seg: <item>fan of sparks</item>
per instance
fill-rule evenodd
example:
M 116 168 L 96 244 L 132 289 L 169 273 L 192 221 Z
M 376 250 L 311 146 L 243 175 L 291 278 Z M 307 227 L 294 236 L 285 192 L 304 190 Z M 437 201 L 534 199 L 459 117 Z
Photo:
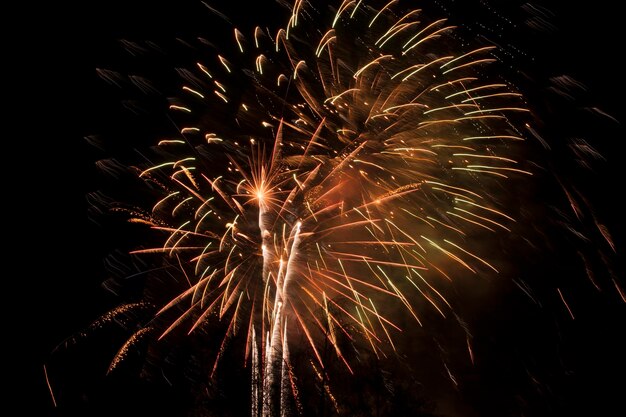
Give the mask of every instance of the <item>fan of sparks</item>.
M 181 313 L 162 330 L 161 338 L 178 327 L 191 332 L 211 319 L 228 323 L 224 341 L 241 332 L 246 335 L 245 362 L 298 336 L 312 353 L 313 361 L 323 365 L 320 344 L 328 341 L 348 371 L 352 365 L 338 340 L 361 341 L 378 355 L 395 348 L 394 340 L 404 331 L 400 322 L 421 326 L 426 308 L 445 317 L 454 312 L 454 302 L 445 295 L 458 279 L 498 273 L 498 248 L 477 242 L 490 242 L 515 228 L 514 216 L 507 208 L 518 185 L 531 175 L 523 159 L 524 138 L 517 128 L 527 113 L 521 95 L 506 82 L 489 75 L 496 49 L 488 44 L 464 48 L 448 21 L 428 19 L 420 10 L 405 11 L 397 2 L 344 1 L 333 8 L 296 0 L 286 27 L 274 33 L 259 27 L 247 35 L 235 28 L 232 48 L 185 71 L 181 93 L 170 105 L 181 134 L 159 141 L 152 166 L 142 168 L 141 177 L 161 189 L 163 196 L 151 209 L 133 219 L 165 233 L 161 246 L 134 252 L 161 254 L 175 264 L 189 286 L 160 310 L 159 315 L 177 308 Z M 396 319 L 400 310 L 411 320 Z M 329 15 L 326 27 L 319 21 Z

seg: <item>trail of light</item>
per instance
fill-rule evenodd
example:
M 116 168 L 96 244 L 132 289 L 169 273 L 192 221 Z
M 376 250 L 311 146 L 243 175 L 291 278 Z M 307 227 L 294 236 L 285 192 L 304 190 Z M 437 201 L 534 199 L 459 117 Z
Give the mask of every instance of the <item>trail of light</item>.
M 370 22 L 368 26 L 369 27 L 371 27 L 381 14 L 392 5 L 395 3 L 396 3 L 400 0 L 391 0 L 382 8 L 381 8 Z
M 497 170 L 501 170 L 520 173 L 528 175 L 534 175 L 530 172 L 525 170 L 515 168 L 505 167 L 498 167 L 482 165 L 467 165 L 467 168 L 480 168 Z
M 332 27 L 334 28 L 342 13 L 351 5 L 355 3 L 355 0 L 344 0 L 343 2 L 336 13 L 331 26 Z
M 57 403 L 54 394 L 47 371 L 46 365 L 44 363 L 43 367 L 45 380 L 52 400 L 53 405 L 56 409 Z
M 478 80 L 478 78 L 474 77 L 464 77 L 454 80 L 445 82 L 445 83 L 437 85 L 433 87 L 431 87 L 429 91 L 437 91 L 441 88 L 446 87 L 454 87 L 455 84 L 459 83 L 470 82 Z
M 469 153 L 454 153 L 453 156 L 458 156 L 469 157 L 480 158 L 493 159 L 517 164 L 518 162 L 512 159 L 493 155 L 467 154 Z
M 421 321 L 415 312 L 412 306 L 406 298 L 402 293 L 393 283 L 387 276 L 382 269 L 379 268 L 383 274 L 387 277 L 389 285 L 390 285 L 399 297 L 407 309 L 421 327 L 423 325 Z
M 181 111 L 189 113 L 191 113 L 191 109 L 190 109 L 186 107 L 175 105 L 170 105 L 169 108 L 171 110 Z
M 495 225 L 509 232 L 511 231 L 510 229 L 500 223 L 497 222 L 493 220 L 483 216 L 480 216 L 467 210 L 462 209 L 458 207 L 454 207 L 454 210 L 457 210 L 467 214 L 474 217 L 490 223 Z
M 196 90 L 186 86 L 184 86 L 181 88 L 185 91 L 191 92 L 193 94 L 199 97 L 200 98 L 205 98 L 205 96 Z M 181 141 L 179 142 L 183 142 L 183 143 L 185 142 Z
M 259 403 L 261 399 L 259 393 L 259 388 L 261 380 L 259 373 L 260 366 L 259 355 L 257 344 L 255 330 L 253 325 L 252 327 L 252 318 L 250 327 L 252 332 L 251 338 L 252 340 L 252 350 L 251 373 L 251 405 L 252 417 L 257 417 L 259 414 Z
M 481 140 L 485 139 L 489 140 L 490 139 L 507 139 L 519 141 L 523 141 L 526 139 L 517 136 L 507 135 L 494 135 L 492 136 L 480 136 L 466 137 L 461 140 L 466 141 Z
M 438 219 L 434 218 L 430 216 L 427 216 L 427 220 L 428 219 L 437 223 L 464 236 L 466 235 L 466 233 L 462 231 L 462 230 L 451 225 L 445 223 Z
M 106 374 L 109 375 L 124 359 L 127 355 L 130 347 L 136 343 L 140 338 L 151 331 L 152 327 L 148 326 L 142 328 L 133 334 L 122 346 L 117 352 L 110 364 L 107 370 Z M 52 391 L 50 390 L 50 391 L 52 395 Z M 56 408 L 56 402 L 55 405 Z
M 425 183 L 428 184 L 432 184 L 447 188 L 453 189 L 454 190 L 463 192 L 474 196 L 478 198 L 483 199 L 483 197 L 476 193 L 463 188 L 453 186 L 443 183 L 432 181 L 426 180 Z
M 316 50 L 315 54 L 318 58 L 320 57 L 323 50 L 329 43 L 337 38 L 334 34 L 335 33 L 334 29 L 329 29 L 322 37 L 320 41 Z
M 244 51 L 241 41 L 242 37 L 243 39 L 243 34 L 236 28 L 234 28 L 234 31 L 235 39 L 241 53 L 245 52 Z
M 406 81 L 420 72 L 430 67 L 431 66 L 436 64 L 442 61 L 445 61 L 451 58 L 450 56 L 445 56 L 433 60 L 429 62 L 426 64 L 418 64 L 417 69 L 411 72 L 401 80 L 402 82 Z M 394 78 L 401 73 L 402 73 L 407 70 L 405 70 L 398 73 L 391 77 Z M 414 67 L 407 68 L 411 69 L 416 66 L 412 66 Z
M 561 300 L 565 306 L 572 320 L 576 320 L 575 319 L 574 315 L 570 307 L 566 301 L 560 289 L 561 288 L 557 288 L 557 291 Z
M 371 67 L 375 65 L 379 65 L 381 61 L 388 59 L 393 59 L 393 55 L 383 55 L 374 59 L 362 67 L 354 73 L 353 77 L 355 80 L 364 72 Z
M 464 249 L 458 245 L 446 239 L 444 239 L 445 242 L 455 247 L 460 250 L 476 259 L 485 265 L 493 270 L 497 273 L 499 273 L 499 271 L 493 266 L 483 259 L 472 253 Z
M 612 281 L 619 295 L 623 302 L 626 303 L 626 294 L 619 284 L 618 283 L 613 277 L 612 280 Z
M 162 164 L 154 166 L 143 171 L 139 176 L 142 177 L 146 174 L 152 171 L 168 166 L 174 166 L 176 162 L 167 162 Z
M 378 312 L 372 300 L 370 298 L 369 301 L 379 322 L 380 325 L 387 337 L 387 339 L 392 347 L 393 350 L 396 351 L 396 348 L 392 338 L 389 333 L 386 327 L 381 318 L 381 316 Z
M 186 144 L 186 142 L 182 140 L 173 139 L 169 140 L 167 139 L 165 139 L 158 142 L 158 146 L 166 145 L 171 144 Z
M 432 109 L 425 111 L 424 112 L 425 115 L 444 110 L 455 109 L 461 111 L 463 107 L 469 107 L 474 108 L 478 107 L 474 104 L 452 104 L 452 105 L 440 107 Z
M 443 18 L 445 19 L 440 19 L 436 21 L 431 23 L 412 37 L 404 44 L 403 43 L 402 47 L 405 51 L 409 49 L 406 49 L 409 44 L 418 38 L 425 32 L 429 29 L 438 25 L 445 22 L 447 19 Z
M 349 287 L 345 287 L 355 291 L 352 286 L 352 282 L 358 283 L 371 288 L 377 291 L 390 295 L 395 296 L 394 293 L 363 280 L 358 279 L 345 273 L 345 270 L 342 274 L 329 270 L 328 269 L 327 273 L 335 274 L 344 277 L 348 283 Z M 377 262 L 371 259 L 366 260 L 364 259 L 359 261 L 376 264 Z M 368 298 L 363 294 L 357 291 L 357 294 L 364 298 Z M 337 257 L 337 261 L 342 265 L 342 271 L 344 266 L 341 263 L 342 259 L 338 258 Z M 405 267 L 405 264 L 395 264 L 396 266 L 400 266 Z M 351 261 L 350 259 L 343 259 L 344 262 Z M 381 261 L 379 264 L 383 264 Z M 329 278 L 328 276 L 324 275 L 325 276 Z
M 448 69 L 444 71 L 443 72 L 444 75 L 456 70 L 463 68 L 469 67 L 470 66 L 488 63 L 492 63 L 497 61 L 496 59 L 490 58 L 484 58 L 486 59 L 481 59 L 477 60 L 467 63 Z
M 485 46 L 487 47 L 482 47 L 471 51 L 461 55 L 444 64 L 440 67 L 442 69 L 451 64 L 462 59 L 474 54 L 483 52 L 490 51 L 497 48 L 494 46 Z
M 466 336 L 466 342 L 469 355 L 472 365 L 475 365 L 475 363 L 473 351 L 471 347 L 471 344 L 469 336 Z
M 220 98 L 226 103 L 228 103 L 228 99 L 225 95 L 220 92 L 216 90 L 214 90 L 214 94 L 218 96 Z
M 417 271 L 413 269 L 411 269 L 411 273 L 412 272 L 420 278 L 433 292 L 437 294 L 442 301 L 451 309 L 452 309 L 452 307 L 446 298 L 433 286 Z
M 392 39 L 401 32 L 421 23 L 418 21 L 411 22 L 399 24 L 399 22 L 395 23 L 386 33 L 381 36 L 375 44 L 378 44 L 378 47 L 382 49 L 386 43 Z
M 452 253 L 446 250 L 431 240 L 426 237 L 422 235 L 421 236 L 422 238 L 430 243 L 431 245 L 445 254 L 449 257 L 457 262 L 472 272 L 475 273 L 476 271 L 474 270 L 466 263 L 461 259 Z
M 503 107 L 501 108 L 481 109 L 467 112 L 465 115 L 480 114 L 484 113 L 499 112 L 527 112 L 531 111 L 525 108 L 513 107 Z
M 487 89 L 491 89 L 507 87 L 507 85 L 505 84 L 499 83 L 496 83 L 492 84 L 482 85 L 480 86 L 468 89 L 464 89 L 446 96 L 445 99 L 447 100 L 453 97 L 454 97 L 465 94 L 469 96 L 468 97 L 472 98 L 469 93 L 473 92 L 480 91 Z
M 449 214 L 453 216 L 461 219 L 465 221 L 486 229 L 492 232 L 495 232 L 495 230 L 477 221 L 469 219 L 454 212 L 448 211 L 446 211 L 446 214 Z
M 463 167 L 453 167 L 450 169 L 455 170 L 466 171 L 476 173 L 481 173 L 488 174 L 496 176 L 503 178 L 508 178 L 508 176 L 504 175 L 504 174 L 488 170 L 482 169 L 471 168 Z
M 472 97 L 464 100 L 460 103 L 465 103 L 467 102 L 480 100 L 488 98 L 499 97 L 522 97 L 522 94 L 510 92 L 506 92 L 502 93 L 496 93 L 487 95 Z

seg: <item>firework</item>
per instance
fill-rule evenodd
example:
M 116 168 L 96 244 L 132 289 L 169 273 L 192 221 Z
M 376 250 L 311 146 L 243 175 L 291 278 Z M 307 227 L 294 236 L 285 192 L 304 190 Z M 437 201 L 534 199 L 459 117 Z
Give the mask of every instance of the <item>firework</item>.
M 174 332 L 193 332 L 214 321 L 225 324 L 211 371 L 214 375 L 231 339 L 245 340 L 241 363 L 251 369 L 251 415 L 290 415 L 302 408 L 296 376 L 300 370 L 289 359 L 293 350 L 305 350 L 312 355 L 307 366 L 337 410 L 341 408 L 328 383 L 325 345 L 348 373 L 353 372 L 350 348 L 359 344 L 380 358 L 396 350 L 396 339 L 411 326 L 429 326 L 424 317 L 433 313 L 462 322 L 456 315 L 455 285 L 508 268 L 497 241 L 512 232 L 520 233 L 518 191 L 534 176 L 523 131 L 536 135 L 523 97 L 511 84 L 494 74 L 496 47 L 482 43 L 461 47 L 453 26 L 444 19 L 431 19 L 420 10 L 406 9 L 392 2 L 343 1 L 330 8 L 295 0 L 286 26 L 274 33 L 260 27 L 248 33 L 233 29 L 233 48 L 197 62 L 194 68 L 181 71 L 184 81 L 178 97 L 170 100 L 170 109 L 179 134 L 160 139 L 138 175 L 160 194 L 150 209 L 131 209 L 132 222 L 144 224 L 162 234 L 160 246 L 134 250 L 133 254 L 157 256 L 186 286 L 159 310 L 156 319 L 134 333 L 112 361 L 109 371 L 113 371 L 135 341 L 157 331 L 161 340 Z M 466 329 L 467 351 L 473 363 L 471 336 Z M 560 289 L 557 294 L 575 318 Z M 451 381 L 456 384 L 455 375 L 444 365 Z
M 231 58 L 218 54 L 214 62 L 199 62 L 169 109 L 180 114 L 180 135 L 158 142 L 163 160 L 141 171 L 141 177 L 163 189 L 163 196 L 150 211 L 133 218 L 167 234 L 161 247 L 137 250 L 133 253 L 160 253 L 175 260 L 190 287 L 160 310 L 160 315 L 177 306 L 185 311 L 162 332 L 161 338 L 182 325 L 191 332 L 210 319 L 228 321 L 225 341 L 238 332 L 247 332 L 246 362 L 253 361 L 253 414 L 276 415 L 289 386 L 288 341 L 303 335 L 315 359 L 311 366 L 324 369 L 319 343 L 329 342 L 349 373 L 352 367 L 339 340 L 363 340 L 376 355 L 384 355 L 402 329 L 391 315 L 400 305 L 419 327 L 423 308 L 431 308 L 444 317 L 453 313 L 453 302 L 446 297 L 446 288 L 468 275 L 499 272 L 494 254 L 481 253 L 467 242 L 511 231 L 516 222 L 508 210 L 507 182 L 533 175 L 519 157 L 524 138 L 517 125 L 527 111 L 521 95 L 505 82 L 485 76 L 485 66 L 494 61 L 490 44 L 460 50 L 445 19 L 429 20 L 418 10 L 401 11 L 393 1 L 386 4 L 346 1 L 337 6 L 326 30 L 320 30 L 314 7 L 297 0 L 287 26 L 273 35 L 257 27 L 248 38 L 235 28 L 233 37 L 241 54 L 250 58 L 250 67 L 231 65 Z M 236 108 L 233 120 L 237 128 L 210 120 L 194 109 L 197 101 Z M 250 90 L 231 96 L 231 86 L 243 78 Z

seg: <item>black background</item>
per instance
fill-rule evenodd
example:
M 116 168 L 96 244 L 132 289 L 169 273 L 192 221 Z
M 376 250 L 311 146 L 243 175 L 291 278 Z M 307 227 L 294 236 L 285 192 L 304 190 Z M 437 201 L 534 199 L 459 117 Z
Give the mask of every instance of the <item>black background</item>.
M 43 365 L 56 345 L 111 307 L 111 297 L 99 286 L 106 276 L 102 260 L 111 244 L 87 217 L 86 193 L 94 190 L 97 174 L 92 162 L 99 156 L 82 140 L 83 136 L 100 132 L 108 123 L 106 116 L 114 102 L 104 84 L 97 76 L 94 68 L 105 67 L 118 55 L 118 39 L 163 40 L 200 34 L 208 38 L 219 36 L 214 28 L 204 23 L 208 12 L 197 2 L 129 0 L 110 0 L 63 4 L 29 5 L 20 13 L 25 23 L 20 31 L 14 34 L 17 54 L 7 65 L 17 73 L 7 83 L 19 82 L 18 118 L 8 123 L 20 125 L 14 140 L 30 174 L 12 173 L 10 183 L 17 187 L 18 217 L 27 225 L 15 240 L 17 256 L 7 261 L 15 267 L 6 277 L 17 288 L 6 292 L 11 312 L 6 321 L 17 325 L 17 331 L 7 332 L 8 344 L 27 354 L 14 363 L 11 354 L 6 360 L 17 366 L 21 378 L 15 378 L 24 415 L 30 408 L 45 415 L 53 411 L 43 375 Z M 584 82 L 590 92 L 586 98 L 620 120 L 624 120 L 624 98 L 623 72 L 615 59 L 624 51 L 621 43 L 623 23 L 610 0 L 590 1 L 579 7 L 570 2 L 541 0 L 541 4 L 554 12 L 553 22 L 558 30 L 527 41 L 538 78 L 567 73 Z M 585 314 L 569 332 L 571 368 L 575 376 L 554 389 L 560 391 L 560 412 L 597 411 L 599 415 L 618 415 L 624 390 L 624 343 L 619 340 L 624 331 L 624 305 L 608 304 Z M 607 180 L 597 187 L 598 207 L 612 231 L 623 259 L 624 224 L 615 194 L 623 189 L 622 156 L 623 129 L 610 128 L 598 147 L 607 159 L 604 175 Z M 276 22 L 276 17 L 261 5 L 241 7 L 233 2 L 213 2 L 215 6 L 234 20 L 249 26 L 256 21 Z M 163 415 L 177 400 L 158 398 L 160 392 L 142 393 L 153 404 L 143 409 L 146 415 Z M 492 7 L 515 8 L 504 1 L 492 1 Z

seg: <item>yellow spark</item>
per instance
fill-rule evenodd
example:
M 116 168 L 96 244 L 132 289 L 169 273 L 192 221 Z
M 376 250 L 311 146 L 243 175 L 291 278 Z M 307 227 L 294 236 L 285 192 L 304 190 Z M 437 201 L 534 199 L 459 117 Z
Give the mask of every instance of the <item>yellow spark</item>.
M 520 173 L 528 175 L 534 175 L 530 172 L 525 170 L 515 168 L 505 167 L 499 167 L 480 165 L 467 165 L 467 168 L 475 168 L 493 170 L 500 170 L 514 172 Z
M 160 200 L 153 206 L 152 211 L 152 212 L 156 211 L 159 206 L 169 199 L 181 193 L 179 192 L 181 191 L 177 191 L 169 194 L 167 196 Z
M 191 92 L 191 93 L 196 95 L 197 96 L 201 98 L 205 98 L 204 95 L 197 91 L 189 87 L 185 86 L 184 86 L 181 88 L 185 91 Z
M 504 217 L 514 222 L 516 221 L 515 219 L 507 215 L 506 214 L 492 208 L 486 207 L 465 199 L 461 198 L 455 198 L 455 202 L 456 201 L 472 205 L 473 206 L 489 211 Z
M 436 59 L 426 64 L 418 64 L 408 68 L 395 74 L 391 78 L 393 79 L 397 76 L 401 74 L 414 68 L 417 68 L 411 72 L 406 76 L 402 80 L 403 82 L 407 80 L 420 72 L 439 62 L 447 60 L 451 57 L 445 56 Z
M 277 79 L 277 86 L 280 87 L 281 81 L 281 80 L 288 81 L 288 77 L 283 74 L 280 74 Z
M 466 193 L 474 196 L 478 198 L 483 199 L 483 197 L 476 193 L 463 188 L 457 187 L 442 183 L 433 181 L 426 180 L 425 183 L 428 184 L 432 184 L 447 188 L 448 188 Z
M 166 241 L 163 246 L 164 251 L 165 250 L 169 248 L 168 246 L 172 239 L 186 226 L 191 222 L 188 220 L 179 226 L 175 231 L 171 233 L 169 237 Z
M 469 95 L 469 93 L 486 89 L 490 89 L 497 88 L 507 87 L 507 84 L 497 83 L 496 84 L 492 84 L 484 85 L 477 87 L 469 89 L 464 89 L 455 93 L 453 93 L 445 97 L 446 100 L 456 96 L 465 94 Z
M 337 37 L 333 35 L 335 33 L 334 29 L 329 29 L 322 37 L 320 41 L 316 50 L 315 55 L 318 57 L 320 57 L 323 50 L 330 42 L 337 39 Z
M 442 69 L 447 66 L 453 63 L 466 57 L 474 54 L 492 50 L 497 48 L 494 46 L 485 46 L 487 47 L 483 47 L 473 50 L 453 59 L 449 62 L 445 64 L 443 64 L 440 68 Z
M 349 93 L 359 91 L 359 88 L 350 88 L 334 96 L 328 98 L 323 102 L 325 103 L 329 102 L 332 104 L 334 104 L 336 100 L 340 98 L 344 95 Z
M 259 33 L 263 33 L 261 28 L 258 26 L 256 26 L 254 31 L 254 35 L 255 45 L 258 50 L 259 46 L 259 42 L 258 39 Z
M 257 72 L 259 72 L 262 76 L 263 72 L 263 61 L 265 60 L 265 56 L 263 54 L 259 54 L 261 55 L 257 56 L 256 61 L 255 60 L 256 66 Z
M 426 218 L 439 224 L 456 232 L 462 235 L 466 235 L 462 230 L 445 223 L 437 219 L 430 216 L 427 216 Z
M 467 103 L 465 102 L 475 101 L 488 98 L 499 97 L 511 96 L 516 97 L 521 97 L 522 95 L 523 94 L 509 92 L 506 92 L 502 93 L 497 93 L 486 95 L 474 97 L 471 97 L 461 101 L 461 103 Z
M 365 71 L 372 66 L 381 63 L 379 62 L 385 59 L 393 59 L 393 55 L 383 55 L 379 57 L 378 57 L 371 61 L 367 64 L 362 67 L 357 71 L 354 73 L 353 78 L 356 79 Z
M 495 172 L 490 170 L 473 168 L 467 167 L 453 167 L 450 169 L 454 170 L 458 170 L 471 172 L 478 173 L 484 173 L 504 178 L 508 178 L 509 177 L 501 173 Z
M 453 104 L 448 106 L 444 106 L 424 111 L 424 114 L 428 114 L 444 110 L 453 109 L 462 110 L 463 107 L 467 107 L 476 108 L 476 105 L 464 104 Z
M 483 259 L 472 253 L 466 250 L 453 242 L 450 241 L 446 239 L 443 241 L 455 247 L 460 250 L 476 259 L 485 265 L 493 270 L 497 273 L 499 273 L 499 271 L 493 266 Z
M 222 65 L 224 66 L 228 73 L 231 73 L 231 71 L 228 65 L 228 61 L 223 57 L 220 55 L 217 56 Z
M 209 78 L 213 78 L 211 74 L 209 72 L 207 68 L 203 65 L 199 63 L 196 64 L 202 72 L 206 74 Z
M 469 157 L 482 158 L 493 159 L 517 164 L 518 162 L 512 159 L 508 158 L 501 157 L 493 155 L 472 154 L 464 153 L 454 153 L 453 156 Z
M 500 139 L 507 139 L 512 140 L 523 141 L 526 139 L 517 136 L 507 135 L 493 135 L 491 136 L 478 136 L 466 137 L 461 140 L 466 141 L 481 140 Z
M 183 111 L 189 113 L 191 113 L 191 109 L 188 108 L 183 106 L 174 105 L 170 105 L 169 108 L 170 110 Z
M 183 200 L 177 205 L 175 207 L 172 211 L 172 216 L 175 217 L 176 213 L 176 211 L 180 209 L 185 203 L 193 199 L 193 197 L 188 197 Z
M 446 211 L 446 213 L 456 217 L 464 220 L 468 222 L 476 225 L 486 229 L 492 232 L 496 232 L 493 229 L 481 223 L 467 218 L 456 213 L 450 211 Z
M 214 80 L 214 84 L 224 93 L 226 93 L 226 91 L 225 87 L 221 83 L 216 80 Z
M 382 49 L 385 44 L 390 40 L 401 32 L 411 27 L 420 23 L 419 21 L 414 21 L 412 22 L 399 24 L 399 21 L 394 25 L 378 39 L 375 43 L 378 47 Z
M 429 91 L 437 91 L 441 88 L 446 87 L 450 87 L 450 86 L 454 87 L 454 84 L 468 82 L 466 83 L 472 82 L 478 80 L 478 78 L 474 77 L 462 77 L 464 78 L 455 79 L 457 80 L 448 81 L 442 84 L 439 84 L 433 87 L 431 87 Z
M 301 66 L 305 66 L 306 68 L 306 63 L 304 60 L 300 60 L 296 65 L 294 69 L 294 80 L 297 79 L 298 70 L 299 70 Z
M 428 40 L 437 37 L 442 33 L 456 28 L 456 26 L 446 26 L 431 33 L 427 36 L 414 43 L 414 44 L 407 48 L 402 52 L 402 55 L 406 55 L 409 51 L 415 48 L 419 45 Z M 420 35 L 423 31 L 438 23 L 434 21 L 434 23 L 430 25 L 422 31 L 416 36 Z M 446 21 L 448 19 L 442 19 L 442 21 Z
M 185 144 L 186 142 L 182 140 L 162 140 L 158 142 L 159 147 L 160 146 L 170 144 Z
M 236 28 L 234 30 L 235 39 L 241 53 L 243 53 L 244 52 L 241 40 L 243 38 L 243 34 Z
M 420 237 L 427 241 L 434 247 L 469 270 L 474 273 L 476 273 L 477 272 L 468 265 L 468 264 L 458 257 L 449 251 L 448 251 L 437 244 L 431 240 L 422 235 L 420 235 Z
M 157 170 L 164 167 L 169 166 L 174 166 L 175 164 L 175 162 L 167 162 L 159 165 L 154 166 L 147 169 L 142 172 L 141 172 L 139 176 L 142 177 L 146 174 L 154 170 Z
M 343 12 L 351 5 L 355 3 L 355 0 L 344 0 L 344 1 L 338 10 L 333 20 L 331 27 L 334 28 L 338 20 Z
M 480 216 L 467 210 L 462 209 L 458 207 L 454 207 L 454 209 L 470 215 L 471 216 L 478 218 L 482 220 L 493 224 L 500 227 L 505 230 L 510 232 L 511 230 L 505 226 L 493 220 L 483 216 Z
M 382 8 L 378 12 L 370 22 L 368 26 L 369 27 L 371 27 L 373 24 L 383 12 L 393 4 L 398 2 L 398 0 L 392 0 L 389 2 Z
M 220 92 L 216 90 L 214 90 L 214 93 L 219 97 L 226 103 L 228 103 L 228 100 L 226 96 Z
M 460 65 L 449 69 L 444 71 L 443 72 L 444 75 L 456 70 L 463 68 L 469 67 L 470 66 L 489 63 L 495 62 L 498 60 L 491 58 L 487 58 L 483 59 L 477 60 L 471 62 Z
M 527 112 L 531 111 L 525 108 L 513 107 L 503 107 L 505 108 L 501 108 L 483 109 L 466 112 L 465 115 L 480 114 L 484 113 L 501 112 L 514 111 L 523 112 Z

